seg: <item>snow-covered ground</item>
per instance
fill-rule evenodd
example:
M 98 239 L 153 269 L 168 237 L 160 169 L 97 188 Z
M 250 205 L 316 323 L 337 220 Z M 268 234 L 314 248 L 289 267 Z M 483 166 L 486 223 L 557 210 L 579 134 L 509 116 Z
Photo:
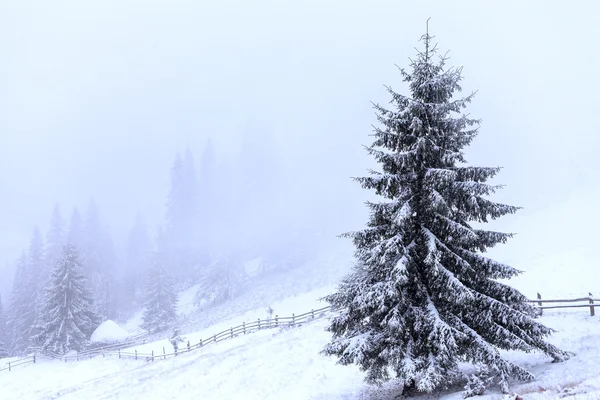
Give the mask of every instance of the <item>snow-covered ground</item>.
M 130 334 L 113 321 L 108 319 L 95 329 L 90 338 L 90 343 L 110 343 L 121 342 L 127 340 Z
M 242 316 L 261 308 L 266 310 L 269 306 L 273 308 L 275 314 L 284 315 L 283 310 L 278 309 L 277 303 L 284 301 L 291 297 L 302 296 L 315 289 L 319 289 L 327 286 L 333 290 L 341 278 L 349 271 L 353 250 L 350 241 L 341 239 L 334 242 L 327 253 L 320 256 L 295 269 L 272 272 L 264 276 L 256 278 L 250 281 L 244 291 L 237 297 L 225 303 L 212 306 L 199 311 L 193 301 L 198 287 L 194 286 L 178 294 L 178 315 L 180 319 L 179 328 L 184 332 L 191 332 L 200 330 L 228 320 L 235 316 Z M 138 311 L 129 321 L 119 324 L 131 334 L 141 333 L 142 311 Z M 288 312 L 291 314 L 301 312 L 295 309 Z M 252 260 L 249 264 L 255 264 L 256 260 Z M 302 308 L 310 309 L 309 304 Z
M 89 360 L 68 363 L 40 359 L 37 364 L 18 367 L 11 371 L 0 372 L 0 400 L 9 399 L 157 399 L 341 399 L 386 400 L 396 399 L 399 393 L 393 381 L 381 387 L 372 387 L 363 382 L 364 375 L 354 366 L 337 366 L 334 359 L 318 354 L 330 337 L 325 330 L 328 320 L 318 320 L 304 326 L 286 330 L 277 329 L 261 331 L 221 342 L 174 358 L 152 362 L 100 357 Z M 271 306 L 274 315 L 285 316 L 302 313 L 325 305 L 319 299 L 335 290 L 336 283 L 348 268 L 352 249 L 342 242 L 338 250 L 301 268 L 257 279 L 247 291 L 232 301 L 197 313 L 193 301 L 195 287 L 181 293 L 178 314 L 190 317 L 181 324 L 183 336 L 193 344 L 240 323 L 267 319 L 267 307 Z M 515 382 L 512 387 L 514 394 L 507 397 L 494 390 L 478 398 L 485 400 L 514 400 L 517 394 L 524 400 L 572 399 L 577 400 L 600 400 L 600 308 L 594 318 L 590 316 L 587 308 L 569 310 L 548 310 L 540 321 L 558 331 L 549 340 L 560 348 L 575 352 L 576 356 L 567 362 L 555 364 L 542 355 L 507 352 L 506 356 L 536 374 L 536 381 L 529 383 Z M 525 233 L 515 239 L 517 246 L 495 249 L 492 256 L 528 272 L 510 283 L 532 298 L 539 291 L 544 298 L 584 296 L 591 291 L 598 297 L 597 283 L 591 280 L 596 266 L 589 261 L 596 259 L 591 242 L 592 235 L 579 235 L 569 245 L 559 246 L 552 234 L 532 252 L 519 248 L 518 240 L 532 241 L 545 229 L 542 223 L 540 228 L 516 229 Z M 162 353 L 162 348 L 171 349 L 166 332 L 160 340 L 131 348 L 143 352 Z M 462 388 L 458 387 L 441 394 L 415 397 L 418 400 L 457 400 L 462 398 Z M 131 333 L 139 330 L 141 313 L 122 326 Z M 538 226 L 536 218 L 520 224 Z M 573 210 L 576 200 L 564 210 Z
M 91 360 L 64 363 L 59 361 L 41 360 L 36 364 L 16 368 L 10 372 L 0 373 L 0 398 L 29 400 L 58 399 L 64 400 L 127 399 L 167 400 L 224 399 L 371 399 L 392 400 L 400 393 L 392 382 L 379 388 L 366 385 L 357 367 L 336 365 L 335 359 L 318 354 L 330 336 L 325 330 L 327 319 L 321 319 L 297 328 L 266 330 L 224 341 L 191 353 L 183 353 L 174 358 L 152 362 L 98 357 Z M 512 397 L 492 391 L 479 398 L 483 400 L 514 399 L 517 393 L 525 400 L 569 398 L 575 400 L 599 400 L 600 394 L 600 317 L 590 317 L 586 309 L 569 311 L 547 312 L 541 321 L 559 331 L 549 340 L 564 349 L 576 352 L 577 356 L 564 363 L 552 364 L 548 358 L 538 354 L 506 353 L 507 357 L 534 372 L 538 379 L 531 383 L 514 383 Z M 457 400 L 462 398 L 459 387 L 445 393 L 415 397 L 422 400 L 427 399 Z M 317 291 L 277 305 L 283 310 L 289 310 L 312 297 L 314 302 L 321 293 Z M 244 318 L 238 317 L 206 331 L 214 333 Z M 162 342 L 145 345 L 149 348 L 163 346 Z M 204 336 L 205 331 L 187 335 Z

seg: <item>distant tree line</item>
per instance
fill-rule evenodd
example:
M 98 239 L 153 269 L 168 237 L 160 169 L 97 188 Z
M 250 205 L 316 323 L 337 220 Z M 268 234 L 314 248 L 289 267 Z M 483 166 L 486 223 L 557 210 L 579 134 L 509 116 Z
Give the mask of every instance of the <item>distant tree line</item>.
M 190 148 L 176 155 L 170 170 L 170 187 L 167 196 L 165 220 L 153 241 L 141 214 L 136 215 L 126 243 L 115 246 L 109 227 L 101 221 L 98 205 L 91 200 L 84 214 L 74 207 L 67 225 L 59 204 L 54 207 L 49 229 L 44 236 L 37 227 L 33 230 L 28 248 L 18 258 L 11 297 L 0 315 L 0 354 L 21 355 L 36 347 L 62 352 L 83 348 L 95 328 L 106 319 L 124 320 L 140 309 L 144 309 L 143 328 L 149 331 L 159 331 L 168 328 L 176 318 L 177 292 L 197 285 L 196 302 L 199 306 L 207 306 L 230 299 L 241 292 L 249 278 L 245 266 L 246 261 L 260 259 L 260 273 L 299 266 L 317 249 L 318 241 L 316 226 L 285 213 L 286 196 L 280 186 L 280 169 L 270 137 L 266 135 L 255 135 L 245 140 L 238 158 L 232 165 L 218 159 L 210 139 L 206 144 L 198 168 Z M 58 298 L 69 298 L 69 304 L 58 307 Z M 301 206 L 303 199 L 296 199 Z

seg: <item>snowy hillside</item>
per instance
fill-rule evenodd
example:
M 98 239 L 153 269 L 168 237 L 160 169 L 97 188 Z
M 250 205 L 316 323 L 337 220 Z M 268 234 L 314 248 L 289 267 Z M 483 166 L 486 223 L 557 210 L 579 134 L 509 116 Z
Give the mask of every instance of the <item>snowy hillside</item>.
M 49 399 L 78 400 L 119 398 L 126 399 L 242 399 L 246 400 L 291 399 L 394 399 L 398 394 L 392 383 L 379 388 L 366 385 L 358 368 L 335 365 L 335 360 L 318 354 L 330 336 L 325 330 L 328 320 L 322 319 L 297 328 L 287 330 L 279 329 L 266 330 L 229 340 L 174 358 L 152 362 L 101 357 L 78 362 L 68 362 L 41 360 L 37 364 L 16 368 L 9 373 L 0 373 L 0 388 L 12 398 L 27 400 Z M 566 312 L 548 312 L 541 321 L 559 331 L 550 341 L 567 350 L 576 352 L 577 356 L 565 363 L 551 364 L 547 358 L 535 354 L 507 353 L 507 357 L 534 372 L 538 378 L 534 383 L 514 384 L 512 390 L 525 400 L 569 398 L 583 400 L 600 400 L 600 378 L 597 373 L 600 368 L 600 320 L 580 309 Z M 317 298 L 330 288 L 295 297 L 274 305 L 274 309 L 287 313 L 304 311 L 296 307 L 309 307 L 321 305 Z M 183 335 L 191 340 L 209 336 L 245 319 L 250 320 L 264 312 L 260 309 L 199 332 Z M 460 387 L 441 395 L 416 397 L 422 399 L 457 400 L 461 398 Z M 515 395 L 508 397 L 495 392 L 479 397 L 483 400 L 515 399 Z M 160 348 L 169 343 L 161 341 L 138 347 L 140 351 Z
M 272 329 L 234 338 L 175 358 L 152 362 L 100 357 L 89 360 L 68 363 L 40 359 L 38 363 L 0 372 L 0 400 L 3 393 L 11 393 L 11 398 L 25 399 L 160 399 L 382 399 L 395 399 L 399 392 L 392 382 L 379 388 L 366 385 L 363 381 L 364 374 L 355 366 L 347 367 L 336 365 L 335 360 L 318 354 L 331 335 L 325 331 L 327 320 L 318 320 L 304 326 L 288 330 Z M 300 268 L 255 280 L 250 288 L 239 297 L 229 302 L 198 312 L 193 303 L 194 287 L 180 294 L 179 315 L 188 319 L 182 323 L 184 339 L 193 343 L 236 325 L 268 317 L 267 308 L 272 307 L 274 315 L 285 316 L 302 313 L 325 305 L 319 299 L 334 290 L 339 277 L 348 269 L 352 249 L 342 240 L 339 247 L 329 255 Z M 538 379 L 532 383 L 515 383 L 511 389 L 525 400 L 568 398 L 586 400 L 600 400 L 600 381 L 595 371 L 600 369 L 600 318 L 590 317 L 586 308 L 566 311 L 548 310 L 540 321 L 559 331 L 549 340 L 561 348 L 576 352 L 577 356 L 565 363 L 551 364 L 547 358 L 537 354 L 508 353 L 507 357 L 535 373 Z M 513 255 L 511 262 L 528 265 L 528 273 L 514 282 L 529 296 L 541 291 L 547 299 L 558 294 L 584 296 L 589 284 L 582 280 L 570 281 L 567 276 L 574 271 L 564 268 L 575 260 L 583 277 L 591 270 L 588 260 L 592 259 L 583 248 L 576 246 L 546 256 L 542 254 L 533 260 L 520 260 L 519 254 Z M 139 351 L 161 353 L 163 347 L 171 350 L 166 331 L 159 340 L 131 348 Z M 439 395 L 415 397 L 424 400 L 457 400 L 462 398 L 460 387 Z M 496 391 L 479 398 L 486 400 L 514 400 L 515 396 L 504 396 Z M 130 331 L 138 331 L 139 317 L 131 320 L 126 327 Z
M 178 301 L 178 315 L 180 319 L 179 327 L 185 332 L 191 332 L 212 326 L 237 315 L 244 315 L 257 309 L 265 309 L 270 306 L 274 308 L 276 313 L 283 315 L 283 310 L 278 310 L 275 304 L 282 301 L 289 301 L 289 297 L 302 296 L 313 290 L 319 290 L 327 286 L 333 290 L 343 275 L 348 272 L 352 257 L 353 248 L 350 242 L 346 240 L 338 240 L 330 247 L 328 252 L 308 262 L 300 267 L 288 270 L 276 271 L 256 278 L 250 281 L 244 291 L 238 296 L 222 304 L 218 304 L 201 310 L 194 304 L 194 297 L 198 287 L 194 286 L 180 293 Z M 125 329 L 134 334 L 142 332 L 140 325 L 142 321 L 141 309 L 134 317 L 122 325 Z M 289 310 L 290 314 L 299 310 L 296 308 Z M 322 296 L 329 294 L 323 291 Z

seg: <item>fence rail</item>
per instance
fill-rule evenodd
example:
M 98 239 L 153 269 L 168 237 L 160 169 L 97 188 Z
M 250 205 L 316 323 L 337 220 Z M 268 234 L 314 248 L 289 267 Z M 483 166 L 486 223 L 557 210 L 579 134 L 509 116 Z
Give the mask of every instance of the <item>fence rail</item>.
M 149 353 L 138 352 L 137 349 L 130 350 L 131 347 L 145 343 L 148 333 L 143 333 L 132 336 L 126 341 L 80 352 L 74 355 L 68 355 L 62 356 L 56 353 L 35 351 L 32 355 L 16 359 L 4 364 L 0 364 L 0 371 L 11 370 L 16 367 L 29 364 L 36 363 L 36 357 L 45 357 L 62 360 L 66 362 L 92 358 L 97 356 L 136 359 L 151 361 L 172 357 L 182 353 L 193 351 L 218 342 L 261 330 L 282 327 L 293 327 L 322 317 L 328 312 L 333 310 L 329 305 L 322 308 L 310 311 L 302 314 L 283 317 L 277 315 L 273 318 L 259 319 L 248 323 L 244 322 L 240 325 L 233 327 L 212 335 L 193 344 L 189 342 L 179 350 L 167 354 L 164 346 L 158 353 L 153 350 Z M 595 315 L 595 305 L 600 303 L 600 299 L 594 298 L 591 293 L 586 297 L 570 299 L 554 299 L 544 300 L 538 292 L 537 299 L 528 301 L 532 303 L 536 303 L 541 315 L 544 309 L 589 308 L 591 317 Z M 568 305 L 554 305 L 554 304 L 568 303 Z M 585 302 L 588 304 L 569 304 Z M 553 305 L 544 306 L 544 302 Z
M 248 323 L 244 322 L 240 325 L 229 328 L 199 341 L 193 344 L 189 342 L 179 350 L 169 353 L 162 346 L 162 352 L 153 350 L 149 353 L 138 352 L 137 349 L 122 351 L 123 347 L 116 349 L 110 349 L 104 348 L 61 357 L 65 362 L 91 358 L 96 356 L 125 358 L 134 359 L 142 359 L 148 361 L 153 361 L 179 355 L 179 354 L 196 350 L 218 342 L 265 329 L 269 329 L 281 327 L 294 327 L 322 317 L 331 309 L 330 305 L 325 307 L 297 315 L 293 314 L 288 317 L 280 317 L 277 315 L 273 318 L 261 320 L 260 318 L 254 321 Z
M 589 308 L 591 317 L 595 315 L 595 302 L 600 302 L 600 299 L 595 299 L 590 291 L 587 297 L 578 298 L 572 299 L 561 299 L 543 300 L 541 294 L 537 293 L 537 300 L 529 300 L 530 303 L 537 303 L 541 315 L 543 312 L 543 310 L 552 309 L 579 308 Z M 576 303 L 579 302 L 587 302 L 587 304 L 563 305 L 559 305 L 543 306 L 544 303 L 548 303 L 552 304 L 559 303 Z
M 4 364 L 4 366 L 0 365 L 0 371 L 8 370 L 9 371 L 18 366 L 20 366 L 35 363 L 36 361 L 36 355 L 34 354 L 31 356 L 29 356 L 16 359 L 12 361 L 10 361 Z

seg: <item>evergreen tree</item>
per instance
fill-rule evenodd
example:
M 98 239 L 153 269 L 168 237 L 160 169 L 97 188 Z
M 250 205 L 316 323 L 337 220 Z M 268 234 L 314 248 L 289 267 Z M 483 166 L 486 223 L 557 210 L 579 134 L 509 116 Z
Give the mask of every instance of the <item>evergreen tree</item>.
M 193 244 L 196 239 L 196 225 L 195 223 L 197 218 L 198 194 L 198 183 L 196 173 L 195 160 L 191 149 L 187 146 L 183 160 L 183 176 L 184 180 L 183 191 L 183 198 L 185 202 L 184 208 L 186 209 L 189 216 L 186 227 L 188 231 L 188 234 Z
M 117 313 L 118 306 L 115 287 L 116 281 L 115 277 L 116 273 L 116 254 L 112 237 L 109 229 L 105 225 L 101 230 L 98 247 L 100 263 L 100 268 L 97 273 L 98 287 L 96 294 L 97 309 L 97 313 L 101 316 L 103 320 L 116 318 Z
M 18 355 L 22 354 L 28 346 L 29 332 L 31 325 L 29 321 L 35 320 L 35 309 L 32 296 L 33 284 L 30 279 L 31 277 L 28 270 L 27 256 L 24 250 L 17 262 L 15 275 L 8 312 L 8 319 L 7 323 L 9 331 L 9 351 L 11 354 Z
M 195 303 L 200 306 L 206 302 L 215 304 L 220 303 L 233 298 L 239 294 L 243 289 L 247 278 L 244 265 L 241 260 L 239 255 L 230 250 L 227 252 L 222 252 L 209 264 L 200 278 L 197 292 L 195 296 Z
M 0 297 L 0 359 L 5 358 L 9 356 L 8 349 L 8 334 L 2 301 L 1 296 Z
M 10 352 L 17 355 L 24 354 L 30 346 L 30 339 L 33 332 L 32 329 L 40 309 L 42 300 L 40 295 L 43 283 L 42 278 L 44 275 L 44 252 L 42 239 L 38 229 L 35 228 L 31 237 L 29 249 L 27 253 L 23 252 L 17 263 L 17 269 L 13 285 L 12 296 L 9 310 L 10 346 Z
M 151 264 L 152 246 L 148 235 L 146 226 L 139 212 L 136 216 L 128 237 L 126 253 L 125 257 L 126 263 L 124 270 L 123 287 L 126 291 L 120 294 L 129 300 L 123 304 L 127 304 L 140 306 L 142 304 L 145 280 L 148 274 L 148 269 Z
M 28 322 L 30 329 L 28 334 L 29 338 L 36 333 L 34 326 L 37 319 L 41 313 L 44 305 L 44 300 L 43 291 L 50 273 L 46 260 L 42 237 L 37 227 L 36 226 L 31 238 L 27 261 L 30 278 L 34 292 L 31 297 L 34 301 L 35 309 L 32 317 L 34 318 Z
M 97 206 L 93 198 L 90 202 L 86 211 L 85 218 L 82 229 L 83 238 L 81 250 L 85 257 L 84 270 L 89 279 L 96 275 L 99 275 L 103 273 L 102 256 L 101 257 L 100 245 L 102 233 L 102 227 Z M 94 289 L 92 286 L 92 290 L 94 293 Z
M 203 255 L 204 262 L 208 262 L 208 255 L 213 247 L 220 241 L 219 233 L 216 228 L 219 221 L 216 215 L 223 215 L 217 210 L 223 210 L 224 208 L 220 200 L 230 200 L 230 198 L 220 198 L 219 194 L 220 190 L 219 184 L 224 182 L 219 181 L 217 176 L 219 169 L 216 158 L 214 147 L 210 138 L 206 143 L 202 156 L 200 167 L 198 183 L 197 206 L 197 223 L 199 231 L 198 245 Z M 232 214 L 224 214 L 225 218 Z
M 193 157 L 191 152 L 188 148 L 183 159 L 178 152 L 171 171 L 171 182 L 167 205 L 167 224 L 165 236 L 168 246 L 168 261 L 174 273 L 174 277 L 181 288 L 188 288 L 193 282 L 193 273 L 196 262 L 196 230 L 195 225 L 197 206 L 195 202 L 197 191 Z
M 80 251 L 83 249 L 84 238 L 83 227 L 83 221 L 80 213 L 77 207 L 75 207 L 72 212 L 68 231 L 67 236 L 67 242 L 74 246 Z
M 46 237 L 45 270 L 45 274 L 42 281 L 44 286 L 47 284 L 51 271 L 60 257 L 66 239 L 64 221 L 58 204 L 56 204 L 53 211 L 49 230 Z
M 43 289 L 44 285 L 43 279 L 46 275 L 45 254 L 43 240 L 39 230 L 36 226 L 31 237 L 28 255 L 28 268 L 30 272 L 32 281 L 37 289 L 35 293 L 37 296 L 38 290 Z
M 94 313 L 91 294 L 86 285 L 86 280 L 82 272 L 83 267 L 79 256 L 79 252 L 72 244 L 68 244 L 64 246 L 62 257 L 57 263 L 52 273 L 50 282 L 46 289 L 44 307 L 36 326 L 37 334 L 32 337 L 32 341 L 44 351 L 50 351 L 60 354 L 64 354 L 71 350 L 81 351 L 87 344 L 90 336 L 100 322 L 99 317 Z
M 411 72 L 402 71 L 403 80 L 409 84 L 410 96 L 404 96 L 388 88 L 392 98 L 392 110 L 375 104 L 381 126 L 374 129 L 375 140 L 367 150 L 381 165 L 381 171 L 371 171 L 370 176 L 356 179 L 364 188 L 373 190 L 386 200 L 368 203 L 371 213 L 367 229 L 348 234 L 356 248 L 354 270 L 327 300 L 341 312 L 333 318 L 329 329 L 334 335 L 323 353 L 337 356 L 341 364 L 358 364 L 366 373 L 366 381 L 374 383 L 387 381 L 393 373 L 409 393 L 415 391 L 430 392 L 463 378 L 458 371 L 459 361 L 485 366 L 486 377 L 477 379 L 478 383 L 494 381 L 507 391 L 509 378 L 534 379 L 531 373 L 502 357 L 498 350 L 541 351 L 557 362 L 566 359 L 570 355 L 542 340 L 553 331 L 534 320 L 537 311 L 519 291 L 497 281 L 513 277 L 521 271 L 484 256 L 486 249 L 510 239 L 511 235 L 476 228 L 472 225 L 516 212 L 518 208 L 493 202 L 486 197 L 501 187 L 484 183 L 498 173 L 500 168 L 467 167 L 463 151 L 477 134 L 479 122 L 461 113 L 474 95 L 453 99 L 454 94 L 460 91 L 461 69 L 446 69 L 444 57 L 436 58 L 436 48 L 430 45 L 431 37 L 427 34 L 423 36 L 425 48 L 411 64 Z
M 164 238 L 162 230 L 159 232 L 158 249 L 154 263 L 147 276 L 145 292 L 146 297 L 142 328 L 150 332 L 156 332 L 165 330 L 171 328 L 176 319 L 177 294 L 175 291 L 173 278 L 166 265 Z
M 248 126 L 242 143 L 242 147 L 237 165 L 237 192 L 234 197 L 238 201 L 231 210 L 224 210 L 222 214 L 228 214 L 232 213 L 235 217 L 234 225 L 239 244 L 244 253 L 245 258 L 251 258 L 264 255 L 271 248 L 277 245 L 281 237 L 273 235 L 274 228 L 278 220 L 274 215 L 279 205 L 277 188 L 280 184 L 278 162 L 275 157 L 277 153 L 274 149 L 272 137 L 264 126 L 255 122 Z M 261 226 L 260 231 L 255 228 Z
M 114 247 L 110 233 L 107 228 L 102 225 L 99 215 L 98 208 L 94 200 L 92 198 L 86 211 L 86 216 L 82 228 L 82 232 L 83 238 L 81 252 L 82 256 L 83 272 L 86 278 L 94 299 L 95 312 L 104 320 L 114 317 L 114 306 L 113 302 L 114 296 L 112 289 L 115 264 L 115 258 Z

